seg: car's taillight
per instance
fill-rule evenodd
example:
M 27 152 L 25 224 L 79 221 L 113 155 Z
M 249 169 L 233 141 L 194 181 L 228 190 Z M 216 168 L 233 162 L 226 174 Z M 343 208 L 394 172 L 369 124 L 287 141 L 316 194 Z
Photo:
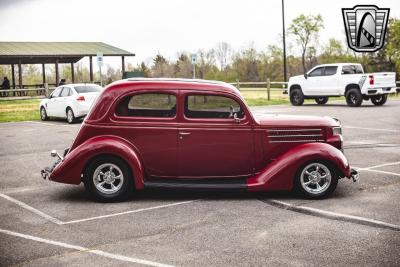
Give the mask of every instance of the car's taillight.
M 369 83 L 370 85 L 374 85 L 374 76 L 373 75 L 369 75 Z
M 85 97 L 83 96 L 79 96 L 79 98 L 78 96 L 76 100 L 79 101 L 85 101 Z

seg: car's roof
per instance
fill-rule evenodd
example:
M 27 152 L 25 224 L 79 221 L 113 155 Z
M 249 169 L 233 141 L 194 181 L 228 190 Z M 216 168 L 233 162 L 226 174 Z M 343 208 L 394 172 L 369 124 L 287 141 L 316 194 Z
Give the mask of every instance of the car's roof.
M 218 90 L 223 91 L 229 92 L 240 95 L 240 93 L 238 89 L 232 85 L 228 83 L 220 81 L 209 80 L 197 79 L 192 79 L 170 78 L 129 78 L 114 82 L 107 87 L 111 87 L 124 85 L 147 84 L 153 84 L 177 86 L 176 89 L 191 89 L 196 86 L 196 90 L 210 90 L 210 91 L 218 89 Z
M 59 85 L 62 86 L 73 86 L 71 87 L 80 86 L 101 86 L 93 83 L 72 83 L 74 84 L 69 84 Z
M 359 63 L 331 63 L 329 64 L 322 64 L 315 66 L 317 67 L 332 66 L 337 66 L 352 65 L 362 65 Z

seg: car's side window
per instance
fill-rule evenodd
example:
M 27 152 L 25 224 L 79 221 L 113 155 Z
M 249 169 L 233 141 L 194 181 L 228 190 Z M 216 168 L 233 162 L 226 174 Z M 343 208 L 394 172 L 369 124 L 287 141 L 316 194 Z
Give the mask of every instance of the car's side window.
M 59 87 L 55 89 L 51 95 L 52 98 L 60 97 L 59 96 L 63 87 Z
M 321 68 L 318 68 L 314 70 L 310 73 L 309 74 L 308 76 L 311 77 L 322 76 L 323 72 L 322 74 L 323 70 L 323 67 L 319 67 Z
M 184 113 L 187 118 L 198 118 L 219 119 L 232 118 L 236 115 L 237 118 L 244 118 L 244 113 L 240 106 L 238 102 L 228 97 L 213 95 L 199 94 L 197 95 L 190 95 L 186 96 L 185 101 L 185 106 Z
M 115 113 L 117 116 L 140 117 L 176 117 L 176 96 L 172 94 L 160 93 L 141 93 L 125 97 L 117 106 Z
M 68 97 L 70 94 L 70 88 L 66 87 L 63 87 L 63 89 L 60 96 L 63 97 Z
M 339 67 L 335 66 L 329 66 L 325 67 L 325 69 L 324 76 L 328 76 L 335 75 L 337 72 L 337 68 Z
M 363 72 L 363 71 L 360 65 L 346 65 L 342 67 L 342 74 L 362 74 Z

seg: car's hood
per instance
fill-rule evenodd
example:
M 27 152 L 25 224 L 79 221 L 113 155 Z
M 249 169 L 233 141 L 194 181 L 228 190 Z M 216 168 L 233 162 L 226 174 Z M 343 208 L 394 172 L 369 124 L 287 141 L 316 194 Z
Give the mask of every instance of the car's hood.
M 255 117 L 261 126 L 272 127 L 310 127 L 308 126 L 315 127 L 332 127 L 341 125 L 339 121 L 330 117 L 311 116 L 295 115 L 289 115 L 267 114 L 260 114 L 262 115 L 257 114 Z
M 298 76 L 294 76 L 290 77 L 290 80 L 298 80 L 305 79 L 304 76 L 305 75 L 296 75 Z

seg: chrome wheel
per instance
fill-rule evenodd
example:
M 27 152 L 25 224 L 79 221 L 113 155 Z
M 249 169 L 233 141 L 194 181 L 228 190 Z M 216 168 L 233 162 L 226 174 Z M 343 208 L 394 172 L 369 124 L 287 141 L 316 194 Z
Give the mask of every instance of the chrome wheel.
M 324 193 L 329 187 L 331 183 L 332 177 L 331 172 L 328 167 L 320 163 L 311 163 L 304 168 L 300 175 L 300 182 L 303 189 L 312 195 L 316 195 Z
M 93 182 L 97 190 L 105 194 L 113 194 L 119 191 L 123 184 L 124 180 L 124 176 L 120 168 L 116 165 L 112 163 L 104 163 L 97 167 L 94 172 L 93 177 Z

